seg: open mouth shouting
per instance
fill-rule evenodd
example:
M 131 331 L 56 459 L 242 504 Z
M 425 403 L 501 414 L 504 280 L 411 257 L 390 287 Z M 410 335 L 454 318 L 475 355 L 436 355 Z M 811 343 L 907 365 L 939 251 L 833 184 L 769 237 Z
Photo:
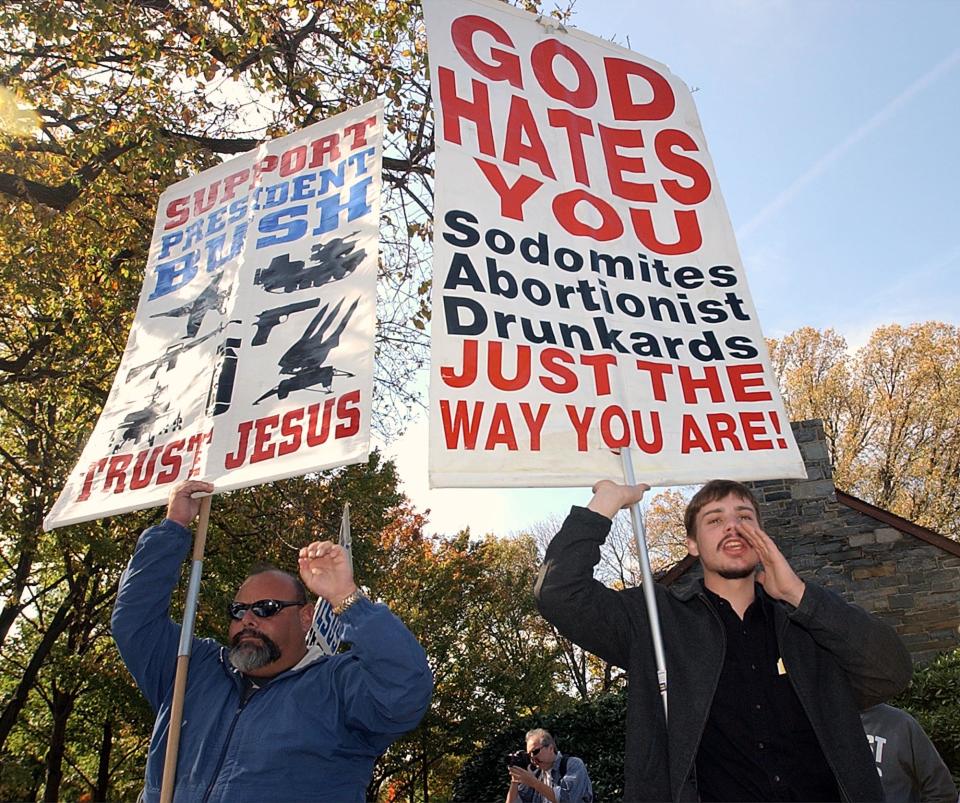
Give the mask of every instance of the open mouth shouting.
M 722 539 L 717 548 L 718 552 L 722 552 L 733 556 L 745 554 L 751 548 L 749 544 L 738 535 L 730 535 Z

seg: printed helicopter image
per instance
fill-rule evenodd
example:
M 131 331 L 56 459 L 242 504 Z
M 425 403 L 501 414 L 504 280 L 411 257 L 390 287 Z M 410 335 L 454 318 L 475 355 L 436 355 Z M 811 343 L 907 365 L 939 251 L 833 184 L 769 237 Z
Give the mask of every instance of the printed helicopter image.
M 345 299 L 341 299 L 327 315 L 330 304 L 325 304 L 314 317 L 302 335 L 283 355 L 278 363 L 281 374 L 288 376 L 256 400 L 256 404 L 274 395 L 281 401 L 297 390 L 316 390 L 315 386 L 321 386 L 316 392 L 331 393 L 334 376 L 354 377 L 354 374 L 327 364 L 330 354 L 339 344 L 340 338 L 359 302 L 359 297 L 353 302 L 334 329 L 328 334 L 329 329 L 339 314 Z
M 156 437 L 178 429 L 182 426 L 182 419 L 178 411 L 175 415 L 170 409 L 170 399 L 161 404 L 160 399 L 166 390 L 166 386 L 157 385 L 146 406 L 127 413 L 114 430 L 110 438 L 109 451 L 114 454 L 121 450 L 129 441 L 136 445 L 145 437 L 149 446 L 153 446 Z M 164 420 L 168 420 L 166 424 L 157 431 L 154 431 L 155 425 Z

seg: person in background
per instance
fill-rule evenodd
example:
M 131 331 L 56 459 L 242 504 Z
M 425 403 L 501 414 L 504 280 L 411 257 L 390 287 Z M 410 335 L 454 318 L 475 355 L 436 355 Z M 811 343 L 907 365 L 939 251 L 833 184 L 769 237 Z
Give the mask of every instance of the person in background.
M 919 723 L 907 712 L 887 704 L 877 704 L 862 712 L 861 717 L 867 739 L 872 749 L 887 801 L 896 803 L 957 803 L 958 791 L 949 770 Z
M 561 754 L 552 735 L 543 728 L 530 730 L 526 735 L 526 756 L 530 766 L 526 767 L 512 764 L 508 767 L 511 779 L 505 803 L 542 803 L 546 801 L 553 803 L 589 803 L 593 800 L 592 785 L 584 763 L 580 758 Z

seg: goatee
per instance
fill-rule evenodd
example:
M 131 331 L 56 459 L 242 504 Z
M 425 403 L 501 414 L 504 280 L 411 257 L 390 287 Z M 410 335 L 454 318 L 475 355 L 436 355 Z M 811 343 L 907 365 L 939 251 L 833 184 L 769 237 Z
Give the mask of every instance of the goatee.
M 725 579 L 733 580 L 746 578 L 754 574 L 756 570 L 756 567 L 749 567 L 751 568 L 729 569 L 722 569 L 717 571 L 718 574 Z
M 246 630 L 237 634 L 231 641 L 231 646 L 228 652 L 228 659 L 234 668 L 243 673 L 247 673 L 261 668 L 281 658 L 281 652 L 277 644 L 267 636 L 262 633 Z M 250 637 L 255 638 L 255 642 L 249 641 Z

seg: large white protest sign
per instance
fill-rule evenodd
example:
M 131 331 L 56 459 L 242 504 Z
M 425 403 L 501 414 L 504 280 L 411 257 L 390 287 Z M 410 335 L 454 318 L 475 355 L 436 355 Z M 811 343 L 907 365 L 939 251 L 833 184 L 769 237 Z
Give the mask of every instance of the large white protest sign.
M 630 447 L 638 479 L 657 485 L 692 483 L 718 476 L 740 479 L 803 476 L 803 467 L 776 385 L 730 223 L 690 92 L 665 66 L 617 46 L 491 0 L 424 0 L 436 121 L 437 163 L 432 339 L 430 477 L 433 487 L 586 485 L 600 476 L 622 476 L 616 449 Z
M 168 188 L 161 196 L 140 301 L 119 370 L 101 417 L 62 493 L 44 523 L 46 529 L 163 503 L 173 483 L 192 476 L 214 482 L 218 490 L 228 490 L 364 460 L 368 454 L 372 393 L 383 105 L 377 100 L 277 140 Z

